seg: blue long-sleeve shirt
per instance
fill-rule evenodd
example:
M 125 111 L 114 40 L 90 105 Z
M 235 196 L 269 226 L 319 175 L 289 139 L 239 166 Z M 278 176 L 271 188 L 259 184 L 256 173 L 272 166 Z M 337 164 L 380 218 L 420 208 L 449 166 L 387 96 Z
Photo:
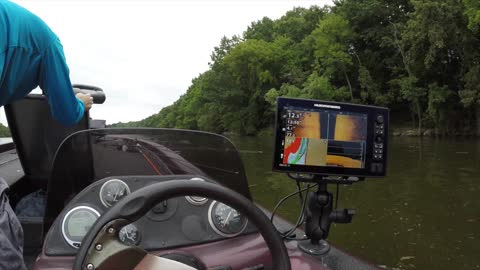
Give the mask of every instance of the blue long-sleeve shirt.
M 38 86 L 42 89 L 48 100 L 54 119 L 67 126 L 72 125 L 80 121 L 84 114 L 84 105 L 74 94 L 69 76 L 69 71 L 60 41 L 48 26 L 38 17 L 22 7 L 7 0 L 0 0 L 0 106 L 7 104 L 22 98 Z

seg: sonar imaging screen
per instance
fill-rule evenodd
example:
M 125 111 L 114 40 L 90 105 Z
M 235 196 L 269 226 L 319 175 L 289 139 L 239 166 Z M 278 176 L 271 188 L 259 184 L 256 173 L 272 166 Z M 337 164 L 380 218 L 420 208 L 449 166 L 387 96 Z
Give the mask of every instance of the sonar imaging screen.
M 284 125 L 282 129 L 284 136 L 282 143 L 284 148 L 282 156 L 283 162 L 283 166 L 294 165 L 321 166 L 351 168 L 365 168 L 367 129 L 367 114 L 355 113 L 325 109 L 307 111 L 293 107 L 284 107 L 282 115 Z

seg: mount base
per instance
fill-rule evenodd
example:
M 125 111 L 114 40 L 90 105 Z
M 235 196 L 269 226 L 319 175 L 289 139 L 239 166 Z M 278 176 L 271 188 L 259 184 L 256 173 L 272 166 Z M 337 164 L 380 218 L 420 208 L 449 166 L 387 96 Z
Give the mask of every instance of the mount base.
M 302 251 L 310 255 L 316 256 L 323 255 L 329 252 L 330 250 L 330 245 L 327 241 L 323 240 L 320 240 L 318 244 L 313 244 L 310 240 L 306 240 L 298 243 L 298 248 Z

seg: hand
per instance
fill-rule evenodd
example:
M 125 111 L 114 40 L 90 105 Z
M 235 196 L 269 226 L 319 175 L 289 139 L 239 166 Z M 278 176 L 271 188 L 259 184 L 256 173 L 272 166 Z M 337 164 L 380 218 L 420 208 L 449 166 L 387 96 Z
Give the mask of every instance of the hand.
M 83 102 L 85 108 L 85 112 L 86 111 L 90 110 L 93 104 L 93 96 L 92 98 L 89 94 L 77 93 L 76 96 L 79 99 Z

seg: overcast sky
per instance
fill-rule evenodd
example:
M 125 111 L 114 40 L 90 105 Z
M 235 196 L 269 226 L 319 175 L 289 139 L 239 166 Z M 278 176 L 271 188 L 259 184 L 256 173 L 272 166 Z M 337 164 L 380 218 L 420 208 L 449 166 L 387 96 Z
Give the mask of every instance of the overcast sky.
M 193 78 L 207 70 L 211 52 L 223 36 L 241 35 L 251 23 L 265 16 L 277 19 L 296 6 L 307 7 L 319 5 L 331 4 L 332 0 L 302 1 L 293 0 L 201 1 L 178 1 L 114 1 L 108 0 L 98 1 L 64 1 L 38 0 L 20 1 L 16 2 L 41 17 L 61 39 L 69 66 L 72 83 L 92 84 L 103 88 L 107 95 L 106 104 L 94 106 L 91 112 L 92 118 L 105 119 L 109 123 L 139 120 L 156 113 L 163 107 L 171 104 L 185 93 Z M 2 111 L 1 122 L 6 122 Z

